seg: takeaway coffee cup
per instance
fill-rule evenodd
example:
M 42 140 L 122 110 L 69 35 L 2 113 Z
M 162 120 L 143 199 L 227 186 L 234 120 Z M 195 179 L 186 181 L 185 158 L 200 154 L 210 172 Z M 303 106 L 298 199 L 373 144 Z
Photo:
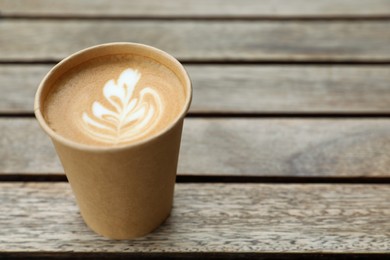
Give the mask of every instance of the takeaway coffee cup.
M 143 236 L 154 230 L 169 216 L 172 206 L 183 120 L 190 106 L 192 94 L 190 79 L 183 67 L 176 59 L 161 50 L 145 45 L 133 43 L 109 43 L 88 48 L 71 55 L 60 62 L 47 74 L 41 83 L 36 94 L 34 108 L 36 117 L 43 129 L 51 138 L 76 198 L 82 216 L 88 226 L 97 233 L 113 239 L 128 239 Z

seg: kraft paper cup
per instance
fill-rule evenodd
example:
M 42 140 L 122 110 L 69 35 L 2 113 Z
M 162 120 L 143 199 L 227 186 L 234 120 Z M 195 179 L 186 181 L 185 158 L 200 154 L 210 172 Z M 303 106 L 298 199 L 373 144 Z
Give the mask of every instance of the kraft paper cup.
M 149 46 L 133 43 L 109 43 L 88 48 L 74 54 L 63 60 L 48 73 L 40 84 L 36 94 L 34 108 L 36 117 L 44 131 L 50 136 L 59 157 L 76 198 L 82 216 L 89 227 L 96 232 L 104 236 L 115 239 L 128 239 L 143 236 L 154 230 L 169 216 L 172 206 L 183 120 L 191 102 L 192 94 L 190 79 L 182 65 L 174 58 L 165 52 Z M 168 67 L 179 77 L 186 94 L 186 101 L 179 116 L 169 125 L 159 133 L 146 139 L 131 144 L 112 147 L 100 147 L 83 144 L 65 138 L 52 130 L 45 120 L 42 108 L 48 93 L 54 82 L 64 73 L 70 69 L 90 59 L 105 55 L 126 53 L 142 55 L 151 58 Z

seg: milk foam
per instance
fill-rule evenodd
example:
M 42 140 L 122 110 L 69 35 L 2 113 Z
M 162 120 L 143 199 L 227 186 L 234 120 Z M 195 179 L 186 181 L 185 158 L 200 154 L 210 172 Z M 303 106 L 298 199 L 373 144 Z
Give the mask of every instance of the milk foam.
M 161 116 L 163 108 L 163 103 L 158 92 L 154 90 L 152 86 L 143 87 L 140 91 L 138 97 L 133 95 L 138 82 L 142 76 L 140 72 L 129 67 L 121 73 L 116 81 L 113 79 L 107 81 L 102 90 L 105 99 L 111 104 L 113 109 L 106 107 L 97 101 L 92 102 L 92 116 L 85 112 L 82 115 L 82 120 L 81 125 L 83 129 L 90 137 L 102 142 L 118 144 L 140 138 L 148 133 L 155 127 Z
M 52 84 L 51 89 L 48 93 L 43 104 L 43 116 L 51 129 L 64 137 L 79 143 L 96 146 L 105 146 L 109 147 L 127 144 L 143 140 L 160 133 L 178 117 L 185 103 L 186 93 L 180 80 L 173 71 L 155 60 L 142 56 L 130 54 L 116 54 L 97 57 L 80 64 L 61 74 Z

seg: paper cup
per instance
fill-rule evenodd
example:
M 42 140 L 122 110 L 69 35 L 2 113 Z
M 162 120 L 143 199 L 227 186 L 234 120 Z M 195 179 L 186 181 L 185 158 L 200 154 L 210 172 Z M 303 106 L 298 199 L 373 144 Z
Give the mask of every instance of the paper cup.
M 154 230 L 169 216 L 172 206 L 179 150 L 184 116 L 188 110 L 191 102 L 192 92 L 190 80 L 183 66 L 174 58 L 165 52 L 149 46 L 133 43 L 110 43 L 92 47 L 76 53 L 63 60 L 52 69 L 45 77 L 41 83 L 36 94 L 34 109 L 36 117 L 44 131 L 49 135 L 54 145 L 76 198 L 82 216 L 89 227 L 96 232 L 107 237 L 115 239 L 128 239 L 143 236 Z M 82 144 L 65 138 L 52 130 L 45 120 L 42 109 L 46 97 L 54 82 L 64 73 L 70 69 L 84 62 L 97 57 L 111 54 L 135 54 L 152 58 L 172 70 L 180 80 L 186 94 L 186 101 L 178 117 L 161 132 L 144 140 L 129 144 L 115 147 L 99 147 Z

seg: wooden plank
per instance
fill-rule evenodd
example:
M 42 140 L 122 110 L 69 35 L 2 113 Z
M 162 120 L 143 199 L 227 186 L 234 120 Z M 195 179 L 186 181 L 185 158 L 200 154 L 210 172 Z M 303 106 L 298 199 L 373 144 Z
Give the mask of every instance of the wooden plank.
M 33 113 L 34 96 L 40 82 L 52 66 L 42 65 L 21 65 L 23 66 L 15 65 L 0 65 L 0 94 L 0 113 L 7 113 L 15 114 L 20 113 Z
M 306 21 L 224 21 L 141 21 L 105 20 L 99 21 L 81 20 L 69 20 L 65 21 L 51 20 L 5 20 L 0 23 L 0 36 L 0 61 L 37 61 L 58 60 L 76 51 L 96 44 L 120 41 L 140 42 L 161 48 L 182 60 L 203 61 L 298 61 L 390 61 L 390 36 L 389 23 L 385 21 L 335 21 L 331 22 L 323 21 L 310 22 Z
M 185 65 L 192 79 L 194 90 L 194 97 L 190 112 L 203 113 L 315 113 L 390 113 L 390 66 L 283 66 L 235 65 L 228 66 L 220 65 Z M 0 113 L 10 114 L 25 113 L 33 113 L 33 103 L 35 92 L 40 81 L 53 65 L 0 65 L 0 93 L 8 93 L 0 96 Z
M 98 236 L 88 229 L 81 219 L 70 188 L 67 183 L 0 183 L 1 204 L 0 219 L 2 230 L 0 234 L 0 251 L 5 252 L 124 252 L 248 252 L 283 252 L 287 253 L 298 252 L 340 252 L 344 253 L 353 252 L 390 252 L 390 210 L 388 206 L 390 198 L 390 185 L 319 185 L 231 184 L 176 184 L 174 207 L 170 218 L 155 232 L 146 237 L 131 241 L 114 241 Z
M 39 0 L 32 1 L 14 0 L 0 0 L 0 11 L 4 17 L 10 16 L 27 17 L 33 16 L 46 17 L 73 17 L 77 16 L 84 17 L 191 17 L 258 17 L 262 18 L 267 17 L 354 17 L 364 16 L 367 17 L 388 16 L 390 13 L 390 5 L 389 1 L 383 0 L 331 0 L 324 1 L 294 0 L 287 1 L 279 0 L 265 0 L 261 1 L 245 0 L 238 1 L 234 0 L 166 0 L 162 2 L 157 0 L 129 1 L 124 0 L 104 1 L 94 1 L 90 0 L 86 1 L 69 0 L 65 2 L 61 1 Z
M 186 175 L 209 175 L 256 176 L 305 176 L 328 177 L 390 177 L 390 172 L 390 120 L 386 119 L 291 119 L 261 119 L 251 118 L 247 119 L 209 118 L 188 118 L 185 123 L 178 173 Z M 48 138 L 40 129 L 35 119 L 19 118 L 1 118 L 0 126 L 0 174 L 38 174 L 55 173 L 59 174 L 63 172 Z

